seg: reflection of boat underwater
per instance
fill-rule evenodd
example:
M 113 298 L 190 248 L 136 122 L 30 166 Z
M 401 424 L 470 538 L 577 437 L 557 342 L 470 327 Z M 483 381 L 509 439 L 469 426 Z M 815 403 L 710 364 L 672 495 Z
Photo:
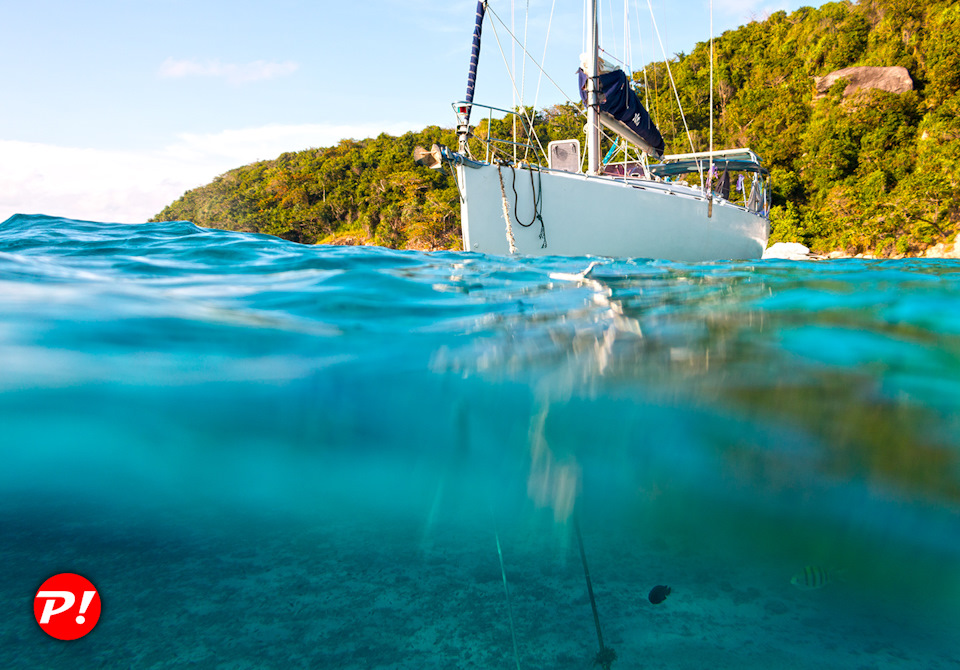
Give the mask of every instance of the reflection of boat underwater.
M 579 140 L 565 140 L 548 143 L 545 166 L 516 160 L 516 148 L 537 151 L 538 139 L 522 105 L 517 112 L 473 104 L 473 98 L 482 24 L 488 3 L 481 1 L 478 6 L 466 100 L 457 104 L 459 146 L 456 152 L 440 146 L 419 153 L 418 162 L 438 168 L 446 164 L 454 167 L 461 198 L 461 223 L 465 250 L 496 254 L 518 253 L 534 255 L 591 255 L 653 258 L 683 261 L 760 258 L 766 245 L 768 234 L 769 191 L 766 172 L 757 155 L 747 148 L 663 156 L 664 141 L 623 71 L 611 67 L 599 58 L 596 0 L 588 0 L 588 44 L 580 74 L 582 99 L 586 104 L 587 167 L 582 169 Z M 641 149 L 635 160 L 612 164 L 601 161 L 601 126 L 615 132 L 622 142 Z M 523 124 L 530 144 L 494 139 L 489 132 L 494 111 L 510 115 Z M 491 112 L 485 133 L 472 133 L 469 116 L 475 106 Z M 470 139 L 480 140 L 485 154 L 482 160 L 472 151 Z M 503 146 L 512 147 L 513 159 L 507 162 Z

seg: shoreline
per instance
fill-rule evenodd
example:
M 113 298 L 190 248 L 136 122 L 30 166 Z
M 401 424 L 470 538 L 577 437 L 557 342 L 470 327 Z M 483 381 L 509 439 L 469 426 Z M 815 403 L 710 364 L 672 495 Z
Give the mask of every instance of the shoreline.
M 908 258 L 915 259 L 960 259 L 960 234 L 951 242 L 942 242 L 927 248 L 922 253 L 914 254 L 896 254 L 887 256 L 879 255 L 868 252 L 853 254 L 838 250 L 822 254 L 813 253 L 809 248 L 799 243 L 781 242 L 773 244 L 764 251 L 762 259 L 795 260 L 828 260 L 845 259 L 896 260 Z

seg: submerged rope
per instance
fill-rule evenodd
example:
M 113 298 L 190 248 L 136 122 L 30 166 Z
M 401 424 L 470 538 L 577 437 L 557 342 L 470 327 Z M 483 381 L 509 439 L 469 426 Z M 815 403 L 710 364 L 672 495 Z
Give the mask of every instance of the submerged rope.
M 517 670 L 521 670 L 515 628 L 512 606 L 505 569 L 504 563 L 498 531 L 495 528 L 496 542 L 504 589 L 507 602 L 509 619 L 513 644 L 514 653 Z
M 599 645 L 599 651 L 595 658 L 595 663 L 600 665 L 605 670 L 609 670 L 617 656 L 614 650 L 604 645 L 598 611 L 590 577 L 583 541 L 578 519 L 574 514 L 574 527 L 578 543 L 581 559 L 583 565 L 587 587 L 593 613 Z

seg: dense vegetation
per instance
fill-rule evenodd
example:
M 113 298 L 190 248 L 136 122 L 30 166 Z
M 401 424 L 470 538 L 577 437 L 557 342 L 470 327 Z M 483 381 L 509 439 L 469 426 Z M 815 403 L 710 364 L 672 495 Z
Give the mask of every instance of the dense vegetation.
M 457 242 L 452 237 L 460 227 L 456 185 L 448 175 L 419 167 L 412 159 L 414 145 L 456 144 L 454 133 L 433 127 L 397 138 L 384 134 L 377 138 L 360 141 L 342 140 L 337 146 L 283 154 L 275 160 L 259 162 L 227 172 L 208 185 L 190 191 L 159 214 L 155 220 L 190 220 L 201 226 L 266 233 L 305 243 L 321 242 L 355 244 L 370 242 L 385 246 L 430 249 L 454 246 Z
M 872 251 L 884 255 L 915 252 L 955 235 L 960 217 L 960 174 L 955 163 L 960 149 L 960 5 L 952 0 L 860 0 L 778 13 L 721 35 L 716 41 L 715 142 L 716 147 L 750 146 L 762 156 L 774 179 L 771 241 L 800 241 L 816 250 Z M 359 141 L 345 140 L 335 147 L 292 153 L 231 171 L 204 187 L 190 191 L 158 215 L 159 220 L 188 219 L 205 226 L 264 232 L 303 242 L 372 242 L 392 247 L 443 248 L 459 246 L 459 208 L 456 186 L 448 175 L 416 166 L 411 157 L 414 145 L 457 144 L 452 131 L 431 127 L 417 133 Z M 707 147 L 709 108 L 709 47 L 704 42 L 689 55 L 679 54 L 670 63 L 697 150 Z M 665 137 L 668 153 L 691 150 L 661 61 L 634 75 L 638 88 Z M 845 97 L 844 79 L 817 97 L 813 78 L 853 65 L 903 66 L 914 81 L 914 90 L 897 94 L 870 88 Z M 555 138 L 583 136 L 579 107 L 571 104 L 531 112 L 541 144 Z M 490 131 L 483 122 L 475 131 L 479 137 Z

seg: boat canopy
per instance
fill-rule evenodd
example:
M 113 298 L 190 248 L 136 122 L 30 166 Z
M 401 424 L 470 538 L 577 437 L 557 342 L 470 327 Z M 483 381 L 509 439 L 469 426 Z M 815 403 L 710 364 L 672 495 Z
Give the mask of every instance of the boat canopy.
M 649 172 L 653 175 L 658 177 L 677 176 L 702 170 L 708 162 L 703 159 L 690 159 L 692 160 L 664 162 L 659 164 L 652 164 L 648 166 Z M 754 161 L 746 160 L 722 159 L 714 159 L 712 163 L 717 171 L 737 171 L 757 173 L 764 176 L 768 174 L 767 170 Z
M 649 155 L 659 158 L 663 155 L 665 144 L 660 132 L 641 103 L 636 93 L 630 85 L 626 73 L 618 69 L 599 74 L 598 78 L 600 120 L 602 124 L 628 141 L 636 145 Z M 578 72 L 581 98 L 586 103 L 586 86 L 587 76 L 582 67 Z
M 717 171 L 751 172 L 766 177 L 769 173 L 762 165 L 758 155 L 748 148 L 739 148 L 705 152 L 666 155 L 661 157 L 661 163 L 648 165 L 649 172 L 656 177 L 672 177 L 703 170 L 708 163 Z

